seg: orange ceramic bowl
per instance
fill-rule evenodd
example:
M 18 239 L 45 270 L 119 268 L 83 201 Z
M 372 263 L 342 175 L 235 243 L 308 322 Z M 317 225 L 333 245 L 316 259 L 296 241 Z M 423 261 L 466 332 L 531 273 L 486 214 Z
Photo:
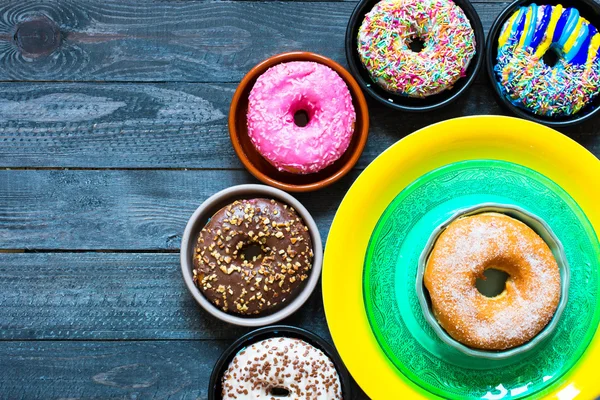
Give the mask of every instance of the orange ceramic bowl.
M 249 172 L 262 182 L 280 189 L 293 192 L 304 192 L 317 190 L 334 183 L 351 170 L 358 160 L 365 146 L 368 134 L 369 120 L 368 110 L 365 98 L 359 86 L 351 74 L 335 61 L 320 55 L 308 52 L 290 52 L 271 57 L 252 68 L 242 80 L 234 94 L 230 109 L 228 122 L 231 140 L 236 153 Z M 311 174 L 295 174 L 278 170 L 262 157 L 251 142 L 247 130 L 247 111 L 249 94 L 258 77 L 271 67 L 277 64 L 293 61 L 311 61 L 326 65 L 338 73 L 346 83 L 351 94 L 356 113 L 356 119 L 353 137 L 346 152 L 336 162 L 322 170 Z

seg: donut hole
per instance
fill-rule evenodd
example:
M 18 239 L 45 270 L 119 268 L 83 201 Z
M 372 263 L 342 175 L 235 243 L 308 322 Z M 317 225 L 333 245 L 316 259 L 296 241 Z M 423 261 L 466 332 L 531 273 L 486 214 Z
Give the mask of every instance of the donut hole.
M 560 56 L 556 50 L 557 49 L 555 49 L 551 47 L 545 53 L 542 58 L 542 59 L 544 63 L 545 64 L 550 67 L 554 67 L 557 63 L 560 57 Z
M 274 397 L 286 397 L 290 395 L 290 391 L 288 389 L 281 387 L 273 387 L 268 394 Z
M 506 282 L 509 278 L 509 274 L 501 270 L 493 268 L 488 268 L 483 272 L 483 276 L 476 279 L 476 283 L 475 285 L 478 291 L 483 295 L 487 297 L 492 298 L 497 296 L 504 292 L 506 286 Z
M 298 109 L 294 114 L 294 123 L 299 127 L 304 127 L 308 125 L 309 120 L 310 120 L 308 111 L 307 111 L 303 109 Z
M 410 50 L 416 53 L 420 53 L 424 48 L 425 47 L 425 43 L 423 39 L 418 36 L 414 36 L 416 37 L 412 37 L 408 43 L 408 48 L 409 46 Z
M 240 257 L 244 260 L 254 260 L 255 258 L 259 258 L 259 256 L 262 256 L 264 252 L 259 244 L 254 243 L 250 243 L 245 245 L 240 249 Z

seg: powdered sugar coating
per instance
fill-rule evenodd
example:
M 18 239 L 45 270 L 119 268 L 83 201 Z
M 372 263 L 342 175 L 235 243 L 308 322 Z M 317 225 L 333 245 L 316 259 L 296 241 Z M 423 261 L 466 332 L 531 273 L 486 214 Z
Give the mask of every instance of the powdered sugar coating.
M 345 82 L 335 71 L 326 66 L 315 62 L 298 61 L 284 63 L 273 66 L 258 78 L 250 93 L 247 117 L 248 131 L 249 138 L 260 154 L 279 170 L 303 174 L 318 172 L 338 160 L 348 148 L 353 134 L 356 117 L 351 95 Z M 308 115 L 308 124 L 302 128 L 294 123 L 294 113 L 303 109 Z
M 271 400 L 276 398 L 270 393 L 273 388 L 280 388 L 287 389 L 290 394 L 284 398 L 291 400 L 342 400 L 341 384 L 333 362 L 320 350 L 300 339 L 277 337 L 255 343 L 238 353 L 231 362 L 222 379 L 222 396 L 224 400 L 231 399 L 242 399 Z
M 561 281 L 559 268 L 549 247 L 533 230 L 523 223 L 505 215 L 494 213 L 485 213 L 460 219 L 451 223 L 436 241 L 425 270 L 424 283 L 431 297 L 433 311 L 440 324 L 455 340 L 474 348 L 493 350 L 502 350 L 518 346 L 531 340 L 548 324 L 555 312 L 560 299 Z M 483 278 L 483 272 L 489 268 L 501 269 L 510 275 L 504 292 L 493 298 L 484 297 L 475 286 L 476 278 Z

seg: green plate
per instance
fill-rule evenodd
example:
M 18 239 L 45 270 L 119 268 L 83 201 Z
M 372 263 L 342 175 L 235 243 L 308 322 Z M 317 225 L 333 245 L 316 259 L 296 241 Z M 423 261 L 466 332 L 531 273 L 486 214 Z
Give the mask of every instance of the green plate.
M 373 332 L 383 351 L 401 374 L 422 388 L 441 397 L 455 399 L 475 398 L 498 399 L 520 398 L 539 392 L 558 380 L 577 363 L 589 344 L 597 327 L 600 316 L 598 275 L 600 246 L 591 225 L 582 211 L 569 195 L 556 184 L 540 174 L 523 166 L 502 161 L 474 160 L 447 165 L 423 176 L 404 189 L 387 208 L 373 232 L 366 254 L 363 280 L 366 311 Z M 542 218 L 562 242 L 571 270 L 571 276 L 568 302 L 559 323 L 548 339 L 529 352 L 503 360 L 486 360 L 468 356 L 442 342 L 424 319 L 415 289 L 419 256 L 434 229 L 453 214 L 455 210 L 487 202 L 514 204 Z

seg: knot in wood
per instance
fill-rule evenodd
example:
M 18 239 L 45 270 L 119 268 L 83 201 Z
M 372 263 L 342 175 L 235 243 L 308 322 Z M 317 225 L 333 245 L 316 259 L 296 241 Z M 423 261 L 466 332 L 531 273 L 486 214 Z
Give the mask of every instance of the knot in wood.
M 22 53 L 35 57 L 49 55 L 61 45 L 61 35 L 60 30 L 56 23 L 45 16 L 41 16 L 36 18 L 21 22 L 17 26 L 14 37 L 15 43 Z

